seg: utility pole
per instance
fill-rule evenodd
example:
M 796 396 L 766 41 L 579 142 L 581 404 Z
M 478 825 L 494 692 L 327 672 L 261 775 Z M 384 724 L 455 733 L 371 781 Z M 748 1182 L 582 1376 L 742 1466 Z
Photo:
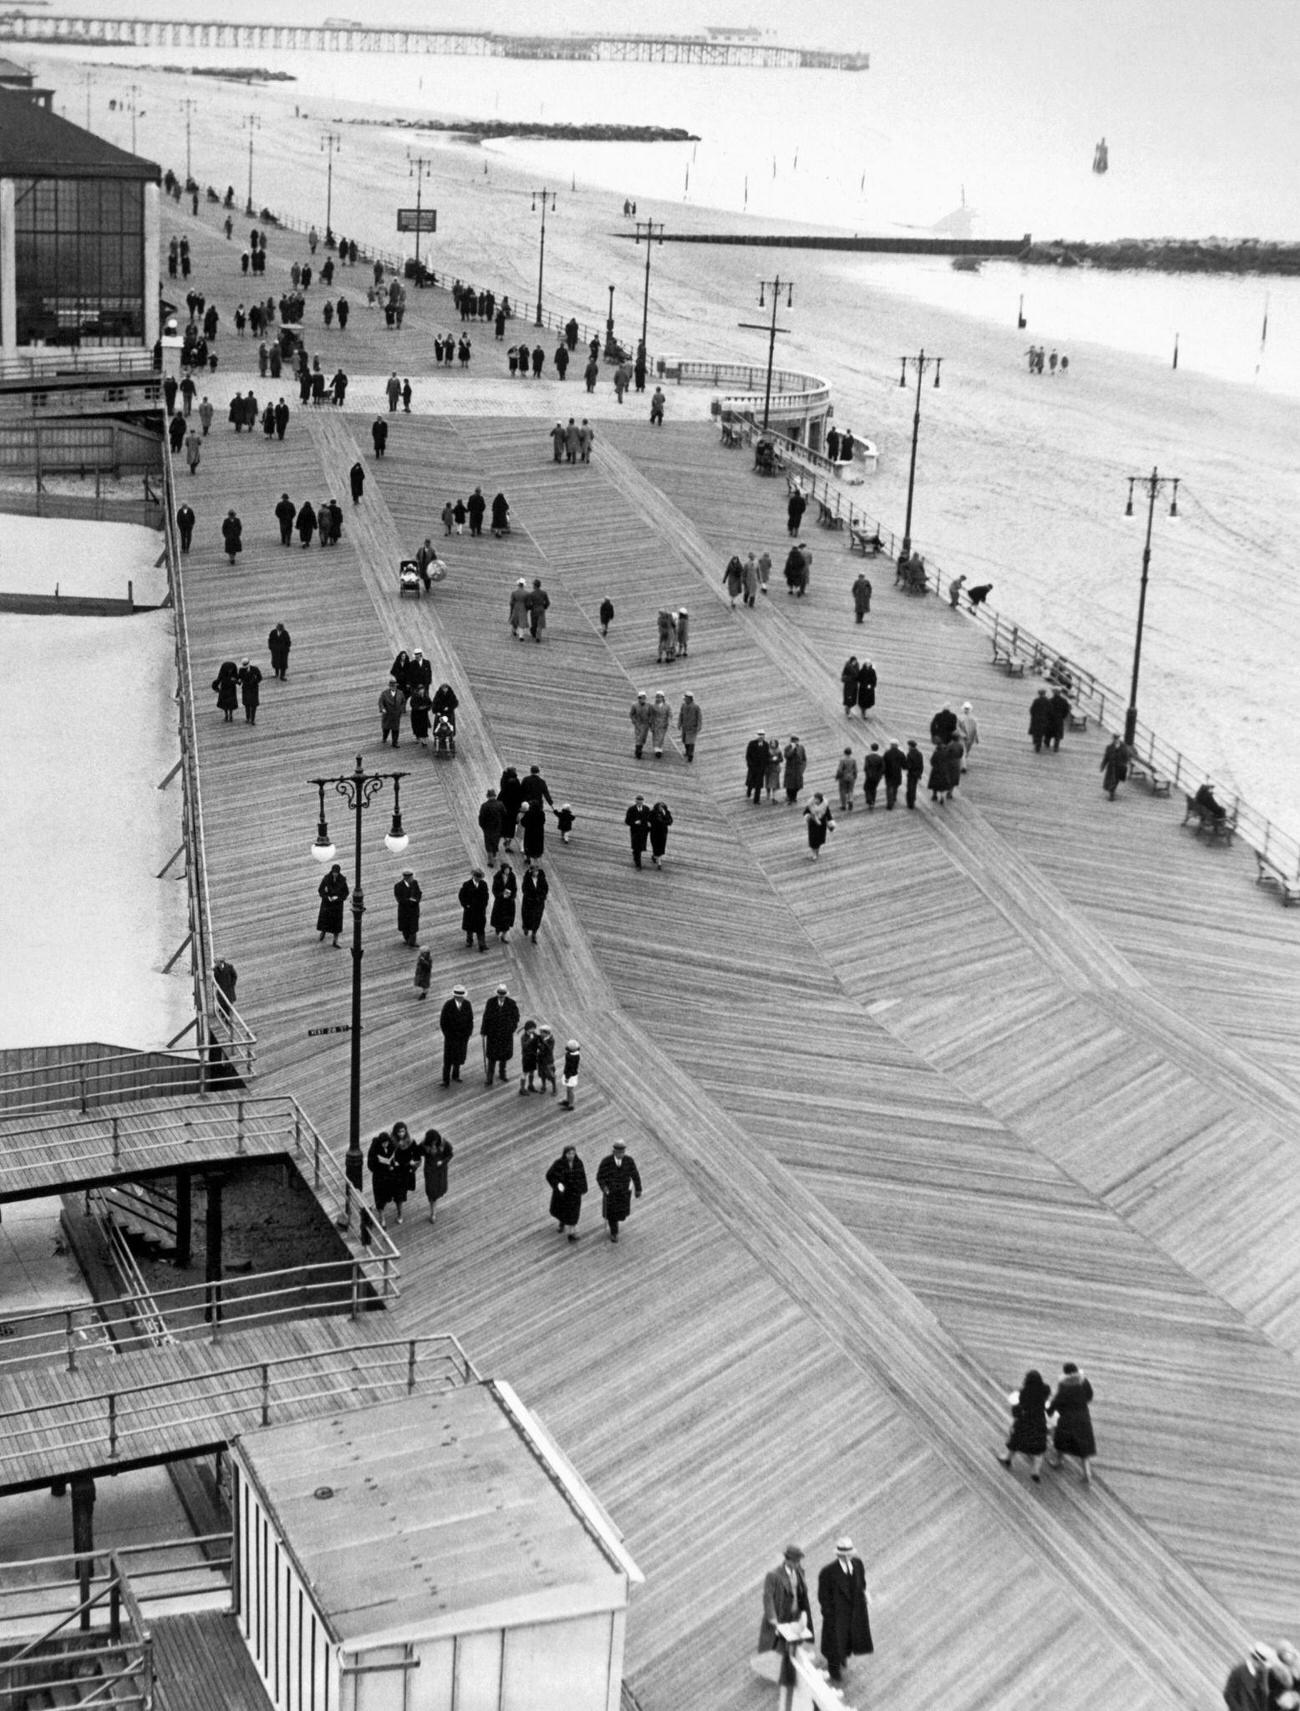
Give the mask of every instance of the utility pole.
M 662 246 L 664 230 L 663 223 L 650 220 L 643 222 L 639 220 L 636 223 L 636 242 L 640 245 L 643 230 L 646 238 L 646 252 L 645 281 L 643 303 L 643 318 L 641 334 L 641 352 L 643 362 L 648 356 L 647 334 L 648 330 L 648 302 L 650 283 L 651 255 L 653 243 L 657 242 Z
M 420 248 L 423 176 L 432 171 L 433 158 L 408 155 L 409 175 L 417 178 L 417 196 L 415 242 L 416 284 L 420 282 Z
M 1154 466 L 1149 477 L 1128 477 L 1128 498 L 1124 515 L 1131 517 L 1134 513 L 1133 498 L 1135 486 L 1141 485 L 1148 494 L 1148 510 L 1141 570 L 1139 601 L 1131 679 L 1130 700 L 1125 719 L 1124 742 L 1131 747 L 1135 739 L 1137 719 L 1137 699 L 1155 505 L 1157 496 L 1168 486 L 1172 489 L 1169 517 L 1177 519 L 1177 491 L 1181 478 L 1161 477 Z
M 792 307 L 793 280 L 787 279 L 783 280 L 779 275 L 771 280 L 760 280 L 759 307 L 765 307 L 765 293 L 771 292 L 772 308 L 770 325 L 766 323 L 739 323 L 742 328 L 769 332 L 769 347 L 766 377 L 766 385 L 762 428 L 765 433 L 769 424 L 774 362 L 775 339 L 778 333 L 787 333 L 790 329 L 777 327 L 777 313 L 781 291 L 786 291 L 786 308 Z
M 532 211 L 536 212 L 538 208 L 538 200 L 540 196 L 541 224 L 539 255 L 539 270 L 535 324 L 539 328 L 543 326 L 543 280 L 545 235 L 547 200 L 549 195 L 551 209 L 554 210 L 556 200 L 554 192 L 544 190 L 532 192 Z
M 934 367 L 934 387 L 939 388 L 942 357 L 927 357 L 923 349 L 916 357 L 901 356 L 900 388 L 906 386 L 908 365 L 916 368 L 917 386 L 912 436 L 904 533 L 899 562 L 907 561 L 911 552 L 911 531 L 915 477 L 921 406 L 921 382 L 928 367 Z
M 341 135 L 335 131 L 327 130 L 322 136 L 320 146 L 322 150 L 327 152 L 327 208 L 324 239 L 327 247 L 332 239 L 332 165 L 333 153 L 341 146 Z
M 249 164 L 248 171 L 247 212 L 250 216 L 254 213 L 253 190 L 253 178 L 254 144 L 256 130 L 261 128 L 261 120 L 256 114 L 248 114 L 245 121 L 249 132 Z

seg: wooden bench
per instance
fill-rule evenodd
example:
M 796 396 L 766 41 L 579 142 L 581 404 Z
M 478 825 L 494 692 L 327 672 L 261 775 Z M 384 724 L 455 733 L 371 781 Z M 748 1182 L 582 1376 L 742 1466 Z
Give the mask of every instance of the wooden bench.
M 851 524 L 848 525 L 850 550 L 860 552 L 865 556 L 876 556 L 883 552 L 885 544 L 879 532 L 868 535 L 864 528 Z
M 1168 797 L 1171 793 L 1172 780 L 1159 774 L 1152 762 L 1133 755 L 1129 762 L 1129 776 L 1134 780 L 1143 782 L 1150 790 L 1153 796 Z
M 844 527 L 844 518 L 836 512 L 832 511 L 825 501 L 819 497 L 817 501 L 819 509 L 819 522 L 822 527 L 830 529 L 840 529 Z
M 1068 722 L 1070 730 L 1086 731 L 1088 727 L 1088 714 L 1071 706 L 1068 716 Z
M 1256 849 L 1255 854 L 1257 865 L 1257 884 L 1272 886 L 1279 891 L 1284 907 L 1290 907 L 1293 902 L 1300 901 L 1300 877 L 1295 879 L 1289 878 L 1282 868 L 1271 858 Z
M 992 662 L 996 668 L 1003 669 L 1009 677 L 1025 677 L 1025 661 L 1019 659 L 1010 648 L 994 639 L 992 643 Z
M 1236 814 L 1226 814 L 1217 818 L 1207 809 L 1198 804 L 1193 796 L 1185 793 L 1186 807 L 1183 826 L 1191 824 L 1196 836 L 1204 834 L 1213 842 L 1221 840 L 1229 845 L 1237 828 Z

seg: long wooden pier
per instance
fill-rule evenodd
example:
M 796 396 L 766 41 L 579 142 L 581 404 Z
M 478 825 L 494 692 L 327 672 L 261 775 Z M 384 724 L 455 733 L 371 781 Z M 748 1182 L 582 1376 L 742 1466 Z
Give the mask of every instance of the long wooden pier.
M 0 41 L 53 43 L 116 47 L 443 55 L 605 63 L 628 62 L 717 68 L 867 70 L 871 59 L 866 53 L 689 35 L 549 34 L 524 35 L 485 31 L 379 27 L 350 22 L 317 26 L 201 20 L 30 14 L 15 12 L 0 18 Z
M 440 1127 L 456 1152 L 437 1224 L 404 1224 L 401 1334 L 452 1328 L 479 1367 L 517 1385 L 616 1519 L 648 1577 L 629 1618 L 629 1680 L 646 1711 L 750 1711 L 761 1691 L 748 1673 L 763 1571 L 795 1537 L 818 1567 L 847 1527 L 867 1561 L 877 1653 L 850 1677 L 849 1699 L 931 1708 L 1208 1710 L 1250 1638 L 1285 1636 L 1300 1575 L 1296 1114 L 1300 1113 L 1300 957 L 1295 916 L 1255 887 L 1245 851 L 1203 846 L 1166 800 L 1100 792 L 1101 732 L 1071 732 L 1058 754 L 1034 754 L 1025 733 L 1031 685 L 994 671 L 980 631 L 945 606 L 894 590 L 891 567 L 804 519 L 814 558 L 810 597 L 792 600 L 780 580 L 786 495 L 700 422 L 650 426 L 636 394 L 622 409 L 575 386 L 422 371 L 420 354 L 449 313 L 441 294 L 414 294 L 400 343 L 360 311 L 328 353 L 352 374 L 348 413 L 296 409 L 284 444 L 214 428 L 197 478 L 178 478 L 201 520 L 183 575 L 196 681 L 285 621 L 295 640 L 287 683 L 267 682 L 256 728 L 200 710 L 200 742 L 216 952 L 234 961 L 268 1090 L 294 1092 L 336 1147 L 346 1130 L 349 1055 L 342 1038 L 307 1031 L 346 1016 L 349 961 L 316 938 L 313 775 L 379 756 L 377 698 L 396 648 L 420 646 L 461 697 L 458 758 L 438 763 L 404 739 L 406 854 L 382 853 L 383 811 L 367 827 L 363 1122 Z M 973 700 L 983 737 L 952 805 L 843 814 L 823 860 L 810 863 L 798 807 L 745 801 L 742 750 L 757 728 L 807 744 L 810 789 L 827 789 L 841 749 L 926 735 L 933 712 Z M 546 846 L 552 896 L 539 941 L 466 949 L 454 892 L 481 852 L 476 808 L 503 765 L 537 763 L 578 816 L 572 843 Z M 480 1081 L 439 1087 L 438 1000 L 459 980 L 479 1009 L 498 981 L 584 1053 L 576 1111 Z M 1035 1487 L 997 1466 L 1008 1392 L 1031 1363 L 1050 1375 L 1078 1359 L 1096 1384 L 1100 1456 L 1091 1488 L 1064 1472 Z M 616 1135 L 626 1138 L 647 1186 L 617 1247 L 606 1241 L 591 1197 L 573 1246 L 547 1220 L 544 1170 L 569 1141 L 594 1168 Z M 633 758 L 627 709 L 638 689 L 694 692 L 706 715 L 697 757 Z M 283 490 L 344 501 L 345 539 L 331 551 L 281 548 L 270 509 Z M 435 990 L 419 1004 L 389 898 L 401 864 L 421 879 Z M 632 868 L 621 816 L 635 791 L 666 800 L 676 816 L 663 872 Z M 508 538 L 439 537 L 441 503 L 478 485 L 512 502 Z M 200 287 L 224 306 L 244 289 L 213 222 L 167 211 L 191 237 Z M 517 577 L 542 577 L 553 602 L 544 646 L 512 639 L 505 609 Z M 728 556 L 755 547 L 777 561 L 771 592 L 732 610 L 719 582 Z M 416 414 L 391 416 L 387 456 L 372 457 L 369 426 L 397 351 L 416 388 Z M 400 600 L 395 564 L 432 533 L 451 566 L 430 599 Z M 882 681 L 870 722 L 845 719 L 837 675 L 848 652 L 872 657 Z M 552 462 L 550 422 L 589 407 L 598 432 L 591 465 Z M 690 657 L 654 665 L 658 607 L 690 608 Z M 247 350 L 222 335 L 222 386 L 263 393 Z M 217 522 L 235 505 L 246 545 L 237 569 L 222 556 Z M 866 624 L 854 624 L 849 584 L 864 566 L 877 588 Z M 346 473 L 359 458 L 368 476 L 360 505 L 346 504 Z M 295 256 L 274 238 L 272 285 Z

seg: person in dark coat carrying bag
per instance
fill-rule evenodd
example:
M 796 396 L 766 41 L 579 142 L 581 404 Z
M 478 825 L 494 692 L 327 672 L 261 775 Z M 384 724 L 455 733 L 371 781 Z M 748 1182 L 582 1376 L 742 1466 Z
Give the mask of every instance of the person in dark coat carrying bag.
M 831 1682 L 841 1681 L 845 1663 L 850 1656 L 870 1654 L 874 1649 L 870 1627 L 863 1562 L 854 1553 L 851 1538 L 843 1536 L 836 1540 L 836 1558 L 819 1572 L 818 1595 L 822 1624 L 821 1647 Z
M 774 1653 L 780 1656 L 777 1678 L 779 1685 L 789 1687 L 795 1682 L 794 1670 L 788 1660 L 789 1644 L 777 1630 L 781 1627 L 799 1623 L 811 1636 L 812 1616 L 806 1579 L 802 1566 L 804 1554 L 800 1547 L 791 1543 L 785 1547 L 782 1564 L 765 1574 L 763 1588 L 763 1612 L 757 1647 L 758 1654 Z
M 630 1216 L 632 1195 L 641 1198 L 642 1184 L 635 1162 L 627 1152 L 623 1141 L 615 1141 L 611 1154 L 602 1160 L 597 1172 L 597 1185 L 602 1195 L 602 1215 L 608 1225 L 611 1241 L 617 1243 L 619 1224 Z
M 545 1180 L 552 1190 L 549 1206 L 549 1215 L 556 1220 L 561 1234 L 566 1236 L 571 1243 L 578 1240 L 577 1226 L 580 1217 L 582 1201 L 588 1188 L 585 1168 L 574 1146 L 568 1145 L 547 1171 Z

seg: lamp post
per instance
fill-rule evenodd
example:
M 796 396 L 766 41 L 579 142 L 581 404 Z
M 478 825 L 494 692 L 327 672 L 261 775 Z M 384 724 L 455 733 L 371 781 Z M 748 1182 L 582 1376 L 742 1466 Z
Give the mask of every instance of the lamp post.
M 540 196 L 541 223 L 539 253 L 539 268 L 535 325 L 539 328 L 543 326 L 543 289 L 546 216 L 549 197 L 551 211 L 555 208 L 556 200 L 554 192 L 545 189 L 532 192 L 532 211 L 538 211 L 538 199 Z
M 642 360 L 648 355 L 647 335 L 648 329 L 648 299 L 650 283 L 651 255 L 653 243 L 657 241 L 662 246 L 664 227 L 662 222 L 647 221 L 642 223 L 639 219 L 636 223 L 636 242 L 640 245 L 643 229 L 646 237 L 646 257 L 641 344 Z
M 927 367 L 934 366 L 934 387 L 939 388 L 942 357 L 927 357 L 923 349 L 916 357 L 901 356 L 900 387 L 906 387 L 908 366 L 916 368 L 917 386 L 912 435 L 904 532 L 900 556 L 900 564 L 910 558 L 914 488 L 921 405 L 921 383 Z
M 767 364 L 765 397 L 762 428 L 765 433 L 769 425 L 774 363 L 775 339 L 778 333 L 787 333 L 789 329 L 777 327 L 777 314 L 781 291 L 786 291 L 786 307 L 792 307 L 793 280 L 788 279 L 783 280 L 779 275 L 771 280 L 760 280 L 759 307 L 765 307 L 765 294 L 770 291 L 772 302 L 771 323 L 739 323 L 742 328 L 769 332 L 769 347 Z
M 320 146 L 321 150 L 327 152 L 327 207 L 324 239 L 327 248 L 332 239 L 332 162 L 333 154 L 341 145 L 341 134 L 328 129 L 321 137 Z
M 359 754 L 352 774 L 309 780 L 319 791 L 319 814 L 317 836 L 311 853 L 322 864 L 332 862 L 336 852 L 329 835 L 325 810 L 325 792 L 328 787 L 342 797 L 355 816 L 354 881 L 351 896 L 353 926 L 352 959 L 350 1094 L 348 1151 L 352 1159 L 360 1156 L 360 1114 L 362 1014 L 361 1010 L 362 920 L 365 908 L 362 885 L 362 822 L 364 810 L 390 779 L 393 785 L 394 810 L 390 829 L 383 842 L 392 854 L 402 854 L 410 840 L 403 830 L 400 809 L 400 781 L 407 772 L 375 773 L 366 772 Z
M 138 98 L 140 94 L 140 86 L 132 83 L 129 87 L 130 99 L 127 104 L 131 117 L 131 152 L 135 155 L 137 148 L 137 121 L 139 108 L 138 103 Z
M 249 156 L 247 202 L 246 213 L 251 216 L 254 212 L 253 187 L 254 140 L 256 130 L 261 127 L 261 120 L 256 114 L 248 114 L 245 121 L 249 134 Z
M 432 169 L 433 162 L 431 157 L 412 156 L 408 154 L 408 176 L 415 176 L 417 181 L 417 191 L 415 245 L 416 283 L 420 283 L 420 248 L 423 176 Z
M 614 305 L 615 287 L 613 283 L 607 287 L 609 295 L 608 310 L 606 324 L 606 335 L 604 353 L 607 358 L 612 359 L 615 354 L 614 327 Z
M 1149 477 L 1129 477 L 1125 516 L 1134 515 L 1134 488 L 1140 484 L 1148 494 L 1148 509 L 1142 562 L 1139 601 L 1131 679 L 1130 700 L 1125 719 L 1124 742 L 1131 747 L 1134 743 L 1137 723 L 1137 699 L 1155 504 L 1157 496 L 1167 486 L 1172 489 L 1169 517 L 1177 519 L 1177 491 L 1181 478 L 1161 477 L 1154 466 Z
M 186 139 L 186 181 L 188 185 L 192 178 L 191 141 L 191 116 L 196 103 L 193 98 L 185 97 L 181 103 L 185 113 Z

